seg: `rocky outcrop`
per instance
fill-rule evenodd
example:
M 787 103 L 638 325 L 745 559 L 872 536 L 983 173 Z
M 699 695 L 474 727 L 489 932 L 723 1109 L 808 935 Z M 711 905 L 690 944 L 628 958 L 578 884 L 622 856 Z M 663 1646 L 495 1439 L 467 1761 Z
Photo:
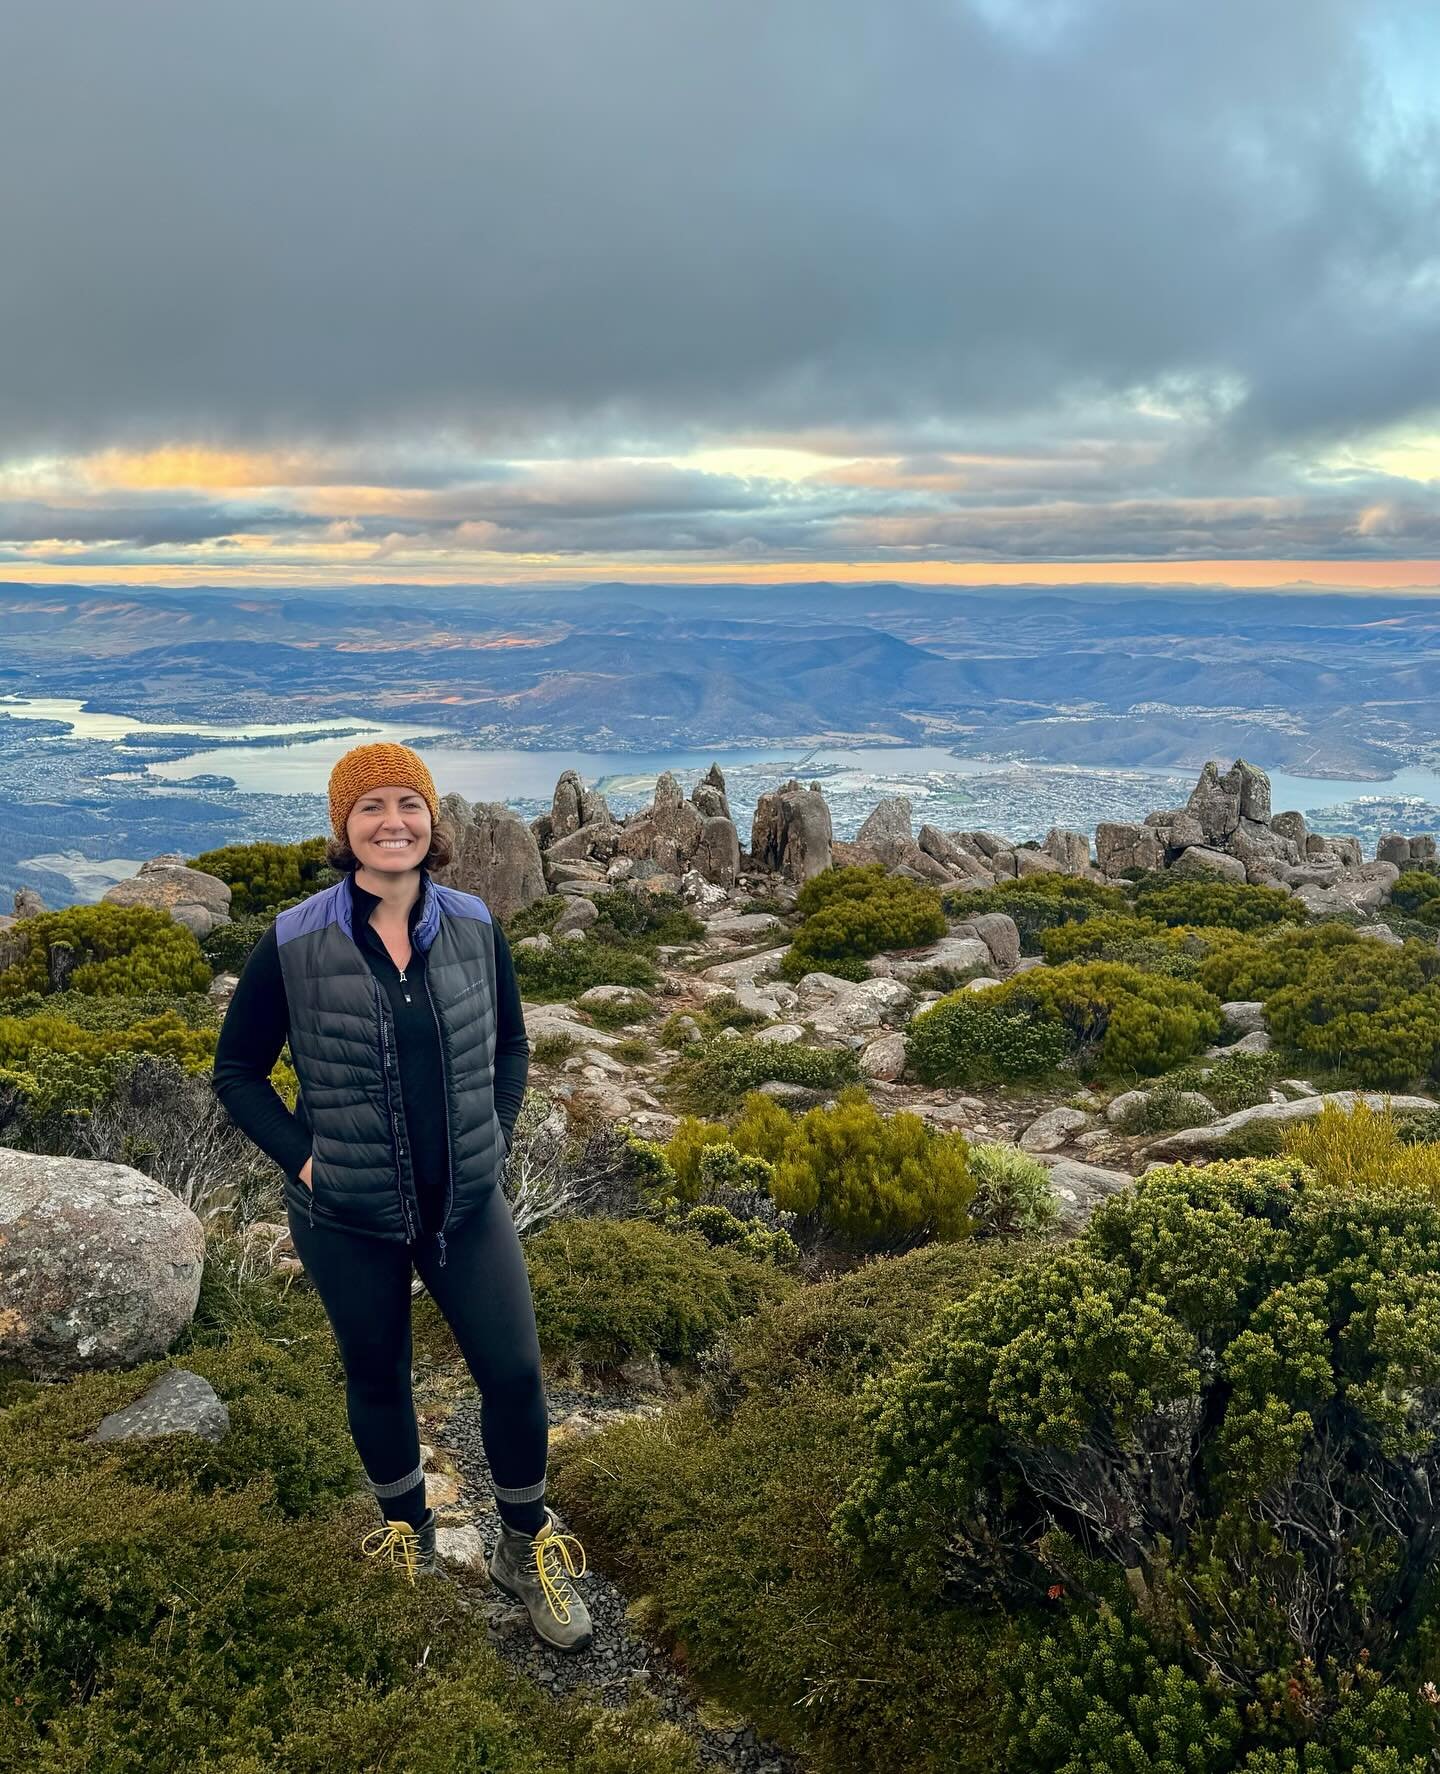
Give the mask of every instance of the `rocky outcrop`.
M 175 1195 L 130 1166 L 0 1148 L 0 1364 L 12 1363 L 30 1377 L 47 1381 L 91 1369 L 127 1366 L 162 1355 L 195 1314 L 205 1253 L 202 1223 Z
M 1096 829 L 1096 847 L 1097 865 L 1103 874 L 1112 878 L 1121 876 L 1128 870 L 1151 870 L 1163 867 L 1165 858 L 1165 843 L 1160 831 L 1152 826 L 1115 822 L 1100 822 Z
M 216 876 L 191 868 L 176 852 L 148 859 L 135 876 L 113 884 L 102 896 L 102 902 L 125 906 L 143 906 L 166 913 L 175 921 L 190 929 L 198 939 L 230 921 L 231 888 Z
M 752 823 L 750 854 L 755 869 L 777 873 L 800 884 L 830 867 L 833 830 L 828 806 L 818 783 L 812 783 L 808 789 L 792 778 L 779 789 L 759 797 Z
M 447 869 L 436 874 L 444 883 L 478 895 L 502 921 L 545 895 L 546 883 L 538 842 L 530 827 L 503 803 L 468 803 L 458 792 L 445 795 L 441 805 L 454 833 L 454 856 Z

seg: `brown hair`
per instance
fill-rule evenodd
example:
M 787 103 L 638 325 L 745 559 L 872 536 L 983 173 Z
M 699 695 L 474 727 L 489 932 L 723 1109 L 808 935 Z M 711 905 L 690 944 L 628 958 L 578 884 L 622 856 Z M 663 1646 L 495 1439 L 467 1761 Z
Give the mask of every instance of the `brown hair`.
M 453 843 L 449 823 L 443 820 L 433 825 L 430 846 L 421 864 L 433 874 L 448 867 L 453 859 Z M 346 838 L 331 837 L 326 842 L 325 861 L 329 867 L 341 873 L 351 872 L 360 866 Z

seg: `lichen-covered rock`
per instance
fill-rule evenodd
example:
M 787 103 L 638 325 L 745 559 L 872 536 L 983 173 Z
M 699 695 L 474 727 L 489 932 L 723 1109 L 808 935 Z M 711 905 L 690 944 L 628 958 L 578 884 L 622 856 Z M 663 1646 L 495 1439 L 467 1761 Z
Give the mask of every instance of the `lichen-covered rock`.
M 1284 1103 L 1268 1103 L 1241 1110 L 1205 1125 L 1170 1133 L 1144 1147 L 1143 1156 L 1147 1162 L 1211 1154 L 1222 1149 L 1225 1141 L 1235 1133 L 1260 1123 L 1281 1127 L 1319 1115 L 1327 1103 L 1350 1113 L 1358 1101 L 1377 1111 L 1388 1108 L 1395 1114 L 1414 1114 L 1434 1109 L 1437 1105 L 1431 1098 L 1376 1092 L 1335 1091 Z
M 833 832 L 828 806 L 817 784 L 805 789 L 796 779 L 791 779 L 779 789 L 759 797 L 752 823 L 751 854 L 756 868 L 777 872 L 800 884 L 830 867 Z
M 0 1363 L 13 1363 L 33 1379 L 53 1379 L 91 1369 L 123 1367 L 162 1355 L 194 1315 L 205 1254 L 204 1231 L 197 1216 L 172 1193 L 130 1166 L 0 1148 Z
M 1210 847 L 1195 845 L 1184 849 L 1171 867 L 1171 873 L 1183 876 L 1192 876 L 1244 882 L 1247 878 L 1246 866 L 1243 861 L 1224 852 Z
M 200 939 L 230 921 L 231 890 L 229 884 L 168 855 L 145 861 L 137 875 L 113 884 L 101 895 L 103 902 L 124 906 L 143 906 L 166 913 Z
M 1064 873 L 1078 876 L 1083 875 L 1090 865 L 1090 842 L 1085 833 L 1052 826 L 1044 839 L 1043 850 L 1055 860 Z
M 1018 926 L 1008 914 L 995 912 L 981 913 L 954 927 L 953 934 L 961 937 L 976 936 L 985 943 L 989 950 L 996 969 L 1007 974 L 1015 970 L 1021 959 Z
M 1032 1153 L 1048 1152 L 1056 1150 L 1071 1142 L 1075 1134 L 1094 1125 L 1094 1117 L 1084 1111 L 1060 1105 L 1041 1114 L 1023 1132 L 1018 1143 L 1023 1150 Z
M 231 1428 L 228 1410 L 207 1379 L 183 1369 L 172 1369 L 159 1377 L 136 1401 L 105 1416 L 90 1439 L 99 1442 L 142 1439 L 175 1434 L 188 1434 L 215 1442 L 222 1441 Z
M 477 802 L 472 805 L 456 792 L 443 796 L 442 809 L 455 834 L 452 863 L 435 877 L 463 891 L 477 894 L 501 921 L 544 896 L 547 887 L 538 843 L 529 825 L 502 803 Z

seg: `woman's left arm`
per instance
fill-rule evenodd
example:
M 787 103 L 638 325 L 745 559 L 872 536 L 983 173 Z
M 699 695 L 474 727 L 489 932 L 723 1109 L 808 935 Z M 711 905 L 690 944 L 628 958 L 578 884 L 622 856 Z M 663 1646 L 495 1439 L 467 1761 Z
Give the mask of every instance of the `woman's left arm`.
M 494 1093 L 496 1110 L 504 1132 L 508 1151 L 513 1142 L 513 1132 L 525 1092 L 529 1066 L 529 1045 L 524 1023 L 520 992 L 508 943 L 497 921 L 494 926 L 496 973 L 496 1042 L 494 1068 Z

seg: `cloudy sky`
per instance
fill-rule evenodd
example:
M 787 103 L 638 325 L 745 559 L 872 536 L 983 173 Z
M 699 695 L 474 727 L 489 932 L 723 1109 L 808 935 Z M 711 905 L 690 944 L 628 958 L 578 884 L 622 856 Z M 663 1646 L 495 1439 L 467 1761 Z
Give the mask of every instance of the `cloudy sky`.
M 1440 586 L 1440 13 L 1417 0 L 396 0 L 7 0 L 0 17 L 0 578 L 233 583 L 891 578 L 938 582 L 1123 580 Z

